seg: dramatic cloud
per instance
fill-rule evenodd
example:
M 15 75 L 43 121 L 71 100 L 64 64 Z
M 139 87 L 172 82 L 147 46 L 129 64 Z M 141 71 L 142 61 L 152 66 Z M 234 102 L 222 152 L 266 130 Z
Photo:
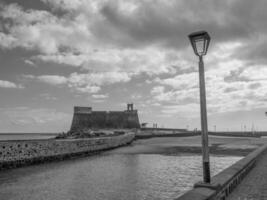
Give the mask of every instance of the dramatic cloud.
M 98 55 L 91 55 L 96 50 L 101 53 L 104 48 L 107 53 L 112 53 L 120 59 L 125 50 L 129 49 L 140 50 L 145 50 L 149 46 L 154 48 L 154 51 L 168 51 L 167 48 L 173 48 L 180 50 L 188 46 L 188 42 L 186 38 L 187 34 L 199 27 L 209 30 L 212 36 L 213 43 L 217 43 L 221 41 L 241 41 L 246 48 L 244 52 L 237 52 L 241 55 L 248 55 L 249 52 L 254 52 L 260 44 L 260 53 L 266 45 L 262 45 L 266 39 L 264 26 L 265 22 L 265 1 L 258 0 L 257 3 L 252 3 L 248 0 L 244 1 L 235 0 L 227 1 L 210 1 L 206 0 L 200 4 L 196 1 L 145 1 L 141 2 L 131 1 L 115 1 L 109 2 L 103 1 L 84 1 L 42 1 L 52 7 L 52 11 L 27 9 L 16 4 L 2 5 L 1 17 L 5 20 L 5 30 L 1 35 L 1 46 L 11 48 L 18 46 L 28 49 L 37 49 L 43 54 L 38 57 L 44 61 L 48 60 L 78 66 L 87 61 L 89 65 L 97 59 Z M 141 56 L 139 66 L 144 61 L 149 62 L 149 52 L 143 59 Z M 248 18 L 247 12 L 251 12 L 255 10 L 257 13 Z M 133 55 L 137 52 L 133 51 L 127 55 Z M 56 14 L 60 11 L 64 13 L 60 15 Z M 131 60 L 125 64 L 132 64 Z M 119 51 L 114 52 L 119 47 Z
M 227 49 L 223 52 L 219 52 L 221 43 L 229 42 L 229 45 L 240 44 L 230 56 L 254 62 L 254 59 L 265 61 L 266 44 L 267 39 L 265 25 L 266 12 L 262 8 L 266 7 L 266 1 L 258 0 L 252 3 L 247 0 L 214 1 L 206 0 L 201 3 L 194 1 L 180 1 L 172 0 L 167 2 L 162 0 L 137 2 L 132 0 L 126 1 L 119 0 L 113 1 L 86 1 L 82 0 L 70 1 L 57 1 L 43 0 L 43 2 L 51 7 L 51 11 L 27 9 L 17 4 L 1 4 L 1 17 L 4 23 L 4 31 L 0 32 L 1 46 L 5 48 L 20 47 L 39 50 L 40 54 L 33 56 L 33 59 L 70 65 L 93 71 L 123 71 L 138 74 L 144 72 L 150 74 L 173 73 L 177 71 L 172 67 L 177 66 L 179 72 L 183 64 L 190 68 L 191 60 L 183 53 L 188 46 L 187 34 L 200 27 L 209 31 L 212 36 L 212 45 L 219 54 L 216 56 L 223 56 L 228 55 Z
M 41 85 L 58 86 L 53 88 L 67 88 L 76 95 L 91 94 L 90 99 L 94 102 L 104 104 L 104 100 L 125 101 L 134 100 L 145 109 L 143 113 L 152 113 L 162 117 L 177 115 L 185 116 L 188 111 L 188 116 L 197 116 L 199 108 L 199 99 L 197 57 L 194 55 L 186 35 L 197 30 L 207 30 L 211 36 L 210 48 L 205 59 L 207 100 L 209 114 L 223 113 L 244 110 L 253 110 L 266 107 L 267 84 L 267 0 L 261 0 L 201 0 L 167 0 L 148 0 L 144 1 L 126 0 L 41 0 L 41 4 L 37 9 L 27 7 L 23 2 L 13 3 L 0 3 L 0 47 L 2 52 L 11 52 L 22 57 L 23 67 L 27 65 L 34 66 L 38 64 L 38 68 L 27 69 L 23 80 L 29 80 Z M 21 85 L 6 81 L 0 81 L 0 87 L 20 88 Z M 116 86 L 128 92 L 124 97 L 118 95 L 117 88 L 111 86 Z M 18 70 L 18 66 L 14 66 L 10 72 L 14 77 L 12 70 Z M 155 105 L 157 109 L 147 108 Z M 17 77 L 22 76 L 20 71 Z M 42 91 L 43 94 L 51 91 Z
M 22 46 L 26 48 L 36 48 L 45 53 L 52 53 L 61 52 L 67 50 L 75 50 L 83 53 L 91 49 L 97 48 L 105 46 L 111 48 L 115 46 L 130 48 L 137 48 L 149 46 L 159 46 L 180 49 L 188 45 L 185 36 L 192 31 L 199 28 L 207 29 L 213 35 L 214 41 L 231 41 L 236 40 L 246 42 L 251 45 L 255 44 L 259 41 L 265 40 L 266 26 L 266 14 L 265 9 L 267 1 L 259 0 L 253 2 L 246 0 L 215 1 L 205 0 L 200 3 L 196 0 L 188 2 L 184 0 L 180 1 L 172 0 L 167 2 L 163 0 L 137 2 L 132 0 L 126 1 L 121 0 L 111 1 L 86 1 L 82 0 L 70 1 L 56 1 L 42 0 L 52 8 L 51 12 L 44 10 L 35 10 L 24 8 L 18 4 L 1 5 L 2 11 L 0 16 L 4 19 L 9 19 L 6 23 L 5 34 L 2 33 L 3 40 L 8 42 L 2 43 L 14 46 Z M 9 20 L 13 22 L 9 24 Z

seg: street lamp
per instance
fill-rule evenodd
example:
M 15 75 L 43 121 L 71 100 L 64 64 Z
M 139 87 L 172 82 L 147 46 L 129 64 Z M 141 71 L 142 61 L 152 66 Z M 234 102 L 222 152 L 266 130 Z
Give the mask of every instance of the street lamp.
M 202 143 L 203 168 L 203 179 L 204 183 L 210 183 L 210 170 L 209 157 L 208 136 L 207 120 L 206 101 L 205 80 L 203 56 L 206 55 L 209 45 L 210 41 L 210 37 L 208 33 L 205 31 L 198 31 L 200 32 L 195 32 L 188 35 L 195 54 L 199 57 L 199 78 L 200 98 L 201 120 Z

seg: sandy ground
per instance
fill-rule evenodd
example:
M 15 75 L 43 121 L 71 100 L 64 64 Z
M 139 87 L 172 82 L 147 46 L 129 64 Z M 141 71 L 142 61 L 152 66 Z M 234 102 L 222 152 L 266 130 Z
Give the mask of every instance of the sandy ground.
M 158 138 L 142 139 L 134 141 L 130 146 L 123 147 L 112 151 L 109 153 L 117 153 L 140 154 L 164 154 L 169 153 L 167 154 L 173 153 L 177 154 L 178 153 L 201 153 L 201 136 L 194 136 L 192 137 L 164 137 Z M 209 136 L 209 140 L 210 152 L 212 154 L 239 155 L 246 155 L 263 144 L 267 143 L 267 138 L 257 138 L 235 137 Z

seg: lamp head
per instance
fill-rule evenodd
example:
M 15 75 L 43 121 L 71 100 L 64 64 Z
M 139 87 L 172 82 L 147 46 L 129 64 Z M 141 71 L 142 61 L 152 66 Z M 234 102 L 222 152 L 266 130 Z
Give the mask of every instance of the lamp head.
M 193 49 L 195 54 L 198 56 L 201 56 L 206 55 L 209 45 L 210 41 L 210 37 L 208 33 L 205 31 L 197 31 L 199 32 L 195 32 L 188 35 L 189 38 Z

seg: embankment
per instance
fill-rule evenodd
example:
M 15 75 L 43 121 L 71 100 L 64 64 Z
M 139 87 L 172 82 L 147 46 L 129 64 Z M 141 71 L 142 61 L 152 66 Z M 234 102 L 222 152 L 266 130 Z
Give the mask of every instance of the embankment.
M 267 150 L 267 145 L 265 145 L 260 147 L 245 157 L 234 164 L 213 177 L 211 180 L 211 184 L 207 184 L 199 183 L 195 184 L 194 188 L 175 200 L 225 200 L 230 193 L 232 193 L 235 188 L 243 179 L 249 172 L 249 171 L 253 169 L 257 162 L 260 158 Z
M 137 132 L 136 137 L 136 139 L 143 139 L 155 137 L 182 137 L 193 136 L 200 135 L 200 132 L 192 132 L 188 131 L 185 129 L 180 129 L 162 128 L 142 128 Z
M 209 132 L 209 135 L 220 136 L 238 137 L 257 137 L 266 136 L 266 132 L 243 132 L 233 131 L 231 132 Z
M 132 132 L 128 132 L 123 135 L 117 136 L 95 138 L 75 139 L 62 139 L 28 140 L 18 140 L 0 141 L 0 169 L 17 167 L 23 165 L 36 163 L 40 163 L 45 161 L 62 159 L 70 157 L 94 152 L 109 149 L 128 144 L 128 143 L 132 142 L 136 134 Z
M 185 129 L 180 129 L 162 128 L 141 128 L 137 134 L 136 133 L 136 138 L 139 139 L 143 139 L 155 137 L 181 137 L 194 136 L 201 135 L 201 131 L 189 131 Z M 263 131 L 251 132 L 252 131 L 242 132 L 237 131 L 225 132 L 220 131 L 214 132 L 210 131 L 209 130 L 208 135 L 213 136 L 233 137 L 248 137 L 259 138 L 264 136 L 266 137 L 267 136 L 267 132 Z

